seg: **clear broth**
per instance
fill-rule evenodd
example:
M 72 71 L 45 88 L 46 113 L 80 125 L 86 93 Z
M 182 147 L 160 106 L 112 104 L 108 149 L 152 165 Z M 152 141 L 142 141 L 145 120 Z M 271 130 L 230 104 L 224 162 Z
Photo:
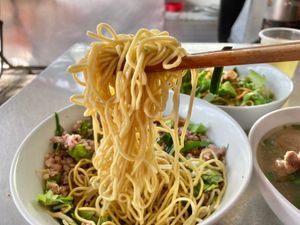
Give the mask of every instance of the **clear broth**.
M 282 126 L 275 128 L 267 133 L 262 139 L 259 144 L 257 154 L 257 159 L 260 167 L 266 176 L 278 191 L 284 196 L 295 206 L 300 210 L 300 171 L 290 174 L 286 174 L 284 170 L 276 168 L 276 160 L 282 159 L 287 151 L 295 151 L 297 154 L 300 150 L 300 123 L 298 124 L 290 124 Z

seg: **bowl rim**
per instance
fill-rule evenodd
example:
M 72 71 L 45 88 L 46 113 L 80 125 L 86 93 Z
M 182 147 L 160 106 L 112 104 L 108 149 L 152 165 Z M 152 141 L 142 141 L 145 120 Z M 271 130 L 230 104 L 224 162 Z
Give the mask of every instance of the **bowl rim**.
M 14 204 L 17 208 L 20 213 L 26 221 L 30 224 L 39 224 L 39 220 L 38 222 L 35 217 L 31 216 L 25 209 L 24 211 L 24 205 L 20 199 L 19 194 L 17 188 L 15 184 L 16 179 L 15 178 L 15 174 L 19 158 L 19 156 L 22 151 L 22 149 L 26 142 L 28 142 L 31 136 L 35 133 L 36 133 L 39 128 L 47 121 L 53 117 L 52 113 L 51 115 L 50 115 L 43 119 L 36 125 L 34 127 L 25 137 L 18 147 L 16 152 L 12 160 L 12 161 L 9 173 L 9 183 L 11 194 Z M 68 105 L 58 110 L 57 113 L 59 114 L 64 111 L 74 106 L 74 104 L 68 104 Z
M 298 29 L 286 27 L 268 27 L 270 28 L 261 29 L 263 30 L 259 31 L 258 35 L 261 39 L 265 39 L 270 41 L 274 41 L 275 37 L 266 36 L 265 33 L 265 32 L 272 31 L 284 31 L 284 32 L 288 31 L 288 32 L 300 34 L 300 31 Z M 286 42 L 296 42 L 299 40 L 283 39 Z
M 248 144 L 248 149 L 247 153 L 248 161 L 249 166 L 245 168 L 245 173 L 243 177 L 243 181 L 239 187 L 239 189 L 233 197 L 229 199 L 227 203 L 226 202 L 227 207 L 222 209 L 222 211 L 216 210 L 214 213 L 204 220 L 204 223 L 213 224 L 220 220 L 234 205 L 242 196 L 249 184 L 252 177 L 253 169 L 253 155 L 250 144 L 248 138 L 246 134 L 239 124 L 227 113 L 215 105 L 211 104 L 204 100 L 198 98 L 194 98 L 194 105 L 196 100 L 207 106 L 212 108 L 222 114 L 226 117 L 231 120 L 242 137 Z M 42 125 L 51 118 L 54 116 L 51 114 L 44 119 L 33 128 L 27 135 L 21 143 L 18 148 L 14 156 L 10 169 L 10 174 L 9 183 L 13 201 L 18 210 L 26 221 L 30 224 L 39 224 L 39 221 L 33 216 L 25 210 L 25 206 L 24 205 L 19 197 L 17 188 L 15 184 L 15 172 L 17 167 L 19 156 L 22 150 L 23 145 L 25 144 L 36 131 Z M 74 104 L 70 104 L 57 111 L 58 115 L 59 114 L 73 107 L 78 106 Z M 189 95 L 180 94 L 185 98 L 189 98 Z
M 257 120 L 251 128 L 248 135 L 250 144 L 253 152 L 253 162 L 254 170 L 258 176 L 261 180 L 273 194 L 276 198 L 279 198 L 280 202 L 281 202 L 291 210 L 294 214 L 299 214 L 300 216 L 300 209 L 299 209 L 295 206 L 280 193 L 269 180 L 263 172 L 259 165 L 258 161 L 257 160 L 257 148 L 254 148 L 254 146 L 252 146 L 253 138 L 254 140 L 255 131 L 262 121 L 271 117 L 274 115 L 287 111 L 291 111 L 298 110 L 300 111 L 300 106 L 293 106 L 291 107 L 287 107 L 278 109 L 268 113 L 263 116 Z M 263 134 L 260 138 L 258 142 L 266 135 L 266 133 L 270 131 L 271 129 L 268 130 L 268 131 Z M 278 127 L 283 125 L 288 123 L 280 123 L 280 125 L 275 126 Z M 263 196 L 269 205 L 269 201 L 265 197 L 263 194 Z M 271 205 L 270 206 L 272 209 Z

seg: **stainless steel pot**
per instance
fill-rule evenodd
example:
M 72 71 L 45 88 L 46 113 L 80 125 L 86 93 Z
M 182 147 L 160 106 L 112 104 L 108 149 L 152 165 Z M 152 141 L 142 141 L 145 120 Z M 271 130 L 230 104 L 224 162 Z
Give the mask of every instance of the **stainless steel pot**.
M 296 21 L 300 20 L 300 0 L 271 0 L 270 2 L 269 0 L 269 5 L 267 11 L 267 18 L 274 21 Z

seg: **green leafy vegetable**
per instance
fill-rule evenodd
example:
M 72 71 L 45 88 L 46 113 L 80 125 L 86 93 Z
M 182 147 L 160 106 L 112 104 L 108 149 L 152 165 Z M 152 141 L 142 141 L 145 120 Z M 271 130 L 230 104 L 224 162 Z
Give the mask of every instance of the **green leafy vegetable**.
M 158 141 L 159 144 L 164 144 L 164 148 L 165 152 L 167 152 L 169 155 L 170 153 L 173 148 L 173 140 L 170 134 L 168 133 L 163 133 L 160 137 Z
M 196 141 L 190 141 L 185 143 L 183 148 L 181 149 L 181 153 L 185 154 L 189 153 L 192 149 L 198 148 L 202 148 L 206 147 L 213 142 L 209 141 L 205 141 L 207 140 L 202 141 L 198 141 L 198 140 Z
M 263 95 L 259 89 L 255 89 L 255 90 L 248 93 L 244 95 L 243 100 L 241 104 L 242 105 L 248 105 L 247 102 L 249 101 L 253 101 L 254 105 L 258 105 L 268 103 L 272 101 L 273 97 L 274 96 Z
M 294 184 L 299 185 L 300 185 L 300 175 L 299 177 L 300 173 L 299 172 L 295 172 L 295 173 L 288 174 L 288 180 Z
M 39 203 L 45 206 L 52 206 L 56 205 L 65 204 L 71 205 L 73 201 L 73 198 L 71 196 L 67 196 L 65 197 L 60 195 L 56 195 L 50 190 L 49 190 L 44 194 L 39 194 L 37 197 Z
M 207 74 L 210 73 L 206 70 L 204 70 L 199 73 L 198 78 L 196 90 L 196 95 L 197 97 L 201 97 L 201 93 L 204 92 L 208 91 L 210 87 L 210 83 L 211 81 L 208 77 L 207 79 Z
M 89 159 L 91 159 L 93 154 L 91 151 L 89 151 L 86 149 L 84 144 L 77 144 L 74 148 L 67 151 L 68 154 L 77 161 L 79 161 L 79 160 L 84 158 Z
M 208 184 L 204 183 L 204 192 L 208 192 L 218 188 L 220 186 L 217 184 Z
M 200 185 L 200 181 L 198 184 L 193 187 L 193 193 L 194 197 L 197 197 L 199 194 L 201 186 Z
M 180 87 L 180 92 L 186 94 L 190 94 L 191 90 L 191 72 L 189 69 L 184 76 L 182 82 L 181 89 Z
M 48 178 L 47 181 L 51 181 L 56 183 L 59 184 L 60 184 L 61 179 L 62 175 L 61 173 L 60 173 L 56 175 Z
M 250 79 L 246 77 L 245 79 L 241 80 L 238 81 L 238 85 L 242 87 L 247 88 L 251 90 L 254 90 L 255 88 L 255 86 Z
M 230 81 L 226 81 L 222 84 L 221 85 L 219 92 L 219 95 L 223 97 L 224 96 L 234 97 L 238 95 L 237 94 L 235 90 L 231 84 Z
M 166 123 L 165 124 L 170 127 L 174 126 L 173 125 L 173 120 L 168 120 L 164 122 Z
M 56 127 L 55 132 L 55 136 L 62 136 L 63 132 L 64 132 L 64 128 L 60 125 L 59 117 L 57 113 L 55 111 L 55 121 Z
M 60 150 L 62 146 L 61 143 L 53 143 L 53 150 L 55 151 L 59 151 Z
M 244 79 L 240 79 L 238 70 L 234 67 L 233 71 L 229 71 L 224 73 L 222 67 L 217 67 L 213 69 L 213 74 L 211 74 L 211 71 L 206 69 L 199 72 L 195 96 L 203 99 L 214 104 L 221 105 L 230 105 L 241 106 L 239 105 L 247 106 L 265 104 L 270 102 L 274 100 L 274 95 L 270 89 L 266 87 L 266 78 L 255 71 L 250 69 L 248 75 Z M 189 71 L 183 79 L 181 90 L 181 93 L 190 94 L 191 88 L 191 76 Z M 244 98 L 235 98 L 241 93 L 237 90 L 241 88 L 245 88 L 245 91 L 250 91 L 242 97 Z M 222 76 L 226 74 L 226 78 L 222 80 Z
M 249 75 L 247 77 L 251 80 L 255 87 L 255 88 L 259 88 L 265 85 L 266 83 L 266 78 L 263 76 L 259 74 L 255 71 L 251 69 L 249 69 Z
M 95 215 L 95 212 L 90 210 L 82 210 L 80 211 L 79 212 L 79 216 L 83 217 L 84 219 L 93 221 L 97 224 L 99 217 Z
M 275 172 L 273 171 L 268 171 L 270 172 L 266 172 L 265 175 L 270 182 L 271 182 L 275 181 L 277 176 Z
M 64 132 L 64 128 L 60 125 L 59 117 L 57 113 L 55 111 L 55 125 L 56 127 L 54 132 L 55 136 L 62 136 L 63 132 Z M 53 150 L 58 151 L 61 149 L 61 144 L 59 143 L 54 143 L 52 147 L 53 147 Z
M 204 124 L 200 123 L 201 124 L 189 124 L 188 126 L 188 130 L 193 133 L 196 134 L 205 134 L 207 130 L 207 128 Z
M 105 216 L 101 216 L 100 219 L 100 224 L 104 224 L 103 223 L 108 221 L 112 221 L 111 217 L 107 215 Z
M 219 187 L 219 183 L 220 183 L 224 181 L 222 175 L 219 171 L 210 169 L 209 170 L 208 168 L 202 176 L 202 177 L 204 184 L 204 192 L 207 192 Z
M 55 211 L 62 210 L 63 209 L 72 206 L 69 204 L 58 204 L 60 205 L 56 205 L 52 207 L 52 210 Z
M 92 129 L 92 122 L 89 120 L 83 120 L 81 124 L 77 131 L 77 133 L 81 135 L 83 137 L 89 138 L 89 130 Z

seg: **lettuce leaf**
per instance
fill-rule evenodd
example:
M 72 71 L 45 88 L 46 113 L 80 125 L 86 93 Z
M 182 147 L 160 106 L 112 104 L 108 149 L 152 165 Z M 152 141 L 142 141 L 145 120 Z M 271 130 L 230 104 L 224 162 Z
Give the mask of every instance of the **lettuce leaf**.
M 63 196 L 55 194 L 50 190 L 49 190 L 44 194 L 39 194 L 37 197 L 38 202 L 43 205 L 46 206 L 52 206 L 61 204 L 65 204 L 72 205 L 73 199 L 71 196 Z
M 251 69 L 249 69 L 249 75 L 247 76 L 253 83 L 255 87 L 255 88 L 259 88 L 265 85 L 266 83 L 266 78 L 255 71 Z
M 237 96 L 237 94 L 234 88 L 231 84 L 230 81 L 226 81 L 222 84 L 221 85 L 219 92 L 219 96 L 226 96 L 233 97 Z
M 77 161 L 79 161 L 81 159 L 85 158 L 87 159 L 91 159 L 93 154 L 93 153 L 89 151 L 86 149 L 84 144 L 77 144 L 74 148 L 67 151 L 68 154 Z
M 219 187 L 219 183 L 223 182 L 224 180 L 222 175 L 219 171 L 210 169 L 209 169 L 205 171 L 205 172 L 202 176 L 202 177 L 204 184 L 204 192 L 208 192 Z
M 196 134 L 205 134 L 207 130 L 207 128 L 204 124 L 200 123 L 198 124 L 189 124 L 188 126 L 188 130 L 193 133 Z

